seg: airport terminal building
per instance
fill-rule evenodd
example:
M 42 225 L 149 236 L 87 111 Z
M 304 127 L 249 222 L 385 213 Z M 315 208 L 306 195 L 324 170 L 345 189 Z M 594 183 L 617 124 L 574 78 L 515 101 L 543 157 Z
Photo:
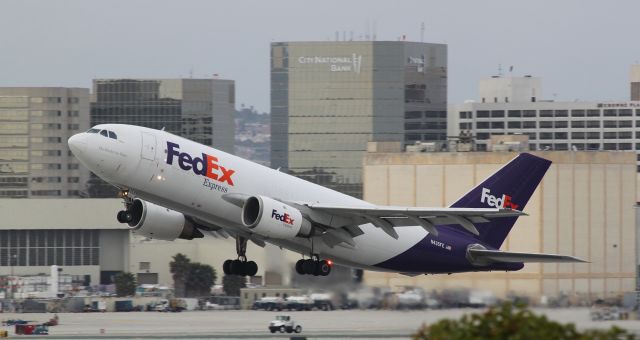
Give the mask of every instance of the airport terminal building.
M 400 41 L 329 41 L 324 42 L 276 42 L 271 44 L 271 167 L 285 170 L 297 176 L 356 197 L 362 197 L 362 159 L 368 141 L 399 141 L 410 144 L 417 140 L 446 140 L 447 68 L 447 45 Z
M 529 216 L 520 217 L 501 249 L 511 251 L 562 254 L 580 257 L 590 263 L 562 264 L 526 264 L 523 270 L 512 272 L 485 272 L 444 275 L 424 275 L 412 277 L 389 273 L 365 272 L 364 282 L 369 285 L 397 288 L 405 286 L 419 286 L 429 290 L 460 288 L 492 292 L 501 298 L 510 293 L 537 298 L 544 296 L 554 298 L 563 294 L 591 299 L 612 296 L 636 290 L 637 249 L 636 244 L 636 158 L 634 152 L 594 152 L 547 151 L 533 153 L 554 162 L 524 210 Z M 366 155 L 364 162 L 364 199 L 375 204 L 388 205 L 434 207 L 447 206 L 518 154 L 514 152 L 439 152 L 426 153 L 405 152 L 371 152 Z

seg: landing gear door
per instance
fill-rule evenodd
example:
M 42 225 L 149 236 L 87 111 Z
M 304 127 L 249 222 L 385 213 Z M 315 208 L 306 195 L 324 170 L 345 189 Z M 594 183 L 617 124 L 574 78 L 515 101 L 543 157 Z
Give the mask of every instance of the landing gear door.
M 142 132 L 142 139 L 141 158 L 152 161 L 155 160 L 156 148 L 156 138 L 153 134 Z

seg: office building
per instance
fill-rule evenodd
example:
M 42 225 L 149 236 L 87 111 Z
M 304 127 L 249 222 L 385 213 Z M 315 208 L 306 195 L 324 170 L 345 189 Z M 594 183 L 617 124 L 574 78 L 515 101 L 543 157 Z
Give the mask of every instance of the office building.
M 277 42 L 271 44 L 271 166 L 308 180 L 356 197 L 362 197 L 362 160 L 368 141 L 399 141 L 409 144 L 422 140 L 446 140 L 447 45 L 399 41 L 340 41 L 334 42 Z
M 71 135 L 89 129 L 89 90 L 80 88 L 44 87 L 0 87 L 0 198 L 16 198 L 79 197 L 86 194 L 86 184 L 89 174 L 88 170 L 81 166 L 71 154 L 66 142 Z
M 235 108 L 235 84 L 234 80 L 216 79 L 95 79 L 93 83 L 93 90 L 91 108 L 91 125 L 111 123 L 129 124 L 164 130 L 169 132 L 229 153 L 233 153 L 235 128 L 234 118 Z M 94 175 L 91 180 L 90 193 L 91 197 L 114 197 L 114 189 Z
M 389 273 L 365 272 L 363 281 L 368 285 L 398 288 L 405 286 L 420 286 L 429 291 L 460 288 L 482 291 L 490 291 L 498 297 L 505 297 L 510 294 L 532 297 L 536 303 L 541 296 L 552 298 L 566 296 L 590 299 L 613 297 L 636 289 L 637 252 L 636 247 L 636 160 L 634 152 L 588 152 L 547 151 L 533 153 L 553 162 L 541 183 L 534 193 L 524 210 L 529 216 L 520 217 L 501 249 L 507 251 L 564 254 L 580 257 L 589 263 L 528 263 L 522 270 L 514 272 L 482 272 L 445 275 L 423 275 L 412 277 Z M 370 202 L 383 205 L 434 207 L 447 206 L 517 155 L 515 152 L 409 152 L 381 153 L 367 153 L 364 162 L 364 198 Z
M 505 135 L 520 134 L 529 136 L 529 150 L 544 150 L 633 151 L 640 152 L 640 102 L 631 101 L 615 102 L 608 101 L 594 102 L 559 102 L 539 99 L 540 90 L 539 82 L 534 78 L 525 77 L 512 79 L 506 78 L 492 78 L 482 81 L 480 89 L 481 97 L 479 102 L 472 101 L 450 106 L 449 123 L 449 135 L 455 136 L 463 132 L 468 132 L 475 137 L 475 149 L 481 151 L 487 149 L 491 135 Z M 513 91 L 522 94 L 519 96 L 507 97 L 501 87 L 505 81 L 510 81 Z

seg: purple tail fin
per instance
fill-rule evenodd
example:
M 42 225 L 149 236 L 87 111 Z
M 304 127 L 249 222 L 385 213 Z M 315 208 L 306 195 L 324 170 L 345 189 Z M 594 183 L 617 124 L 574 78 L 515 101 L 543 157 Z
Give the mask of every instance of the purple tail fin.
M 516 209 L 522 211 L 551 164 L 551 161 L 526 153 L 522 153 L 508 163 L 457 201 L 450 207 L 483 208 L 499 207 Z M 482 241 L 498 250 L 518 218 L 516 217 L 507 217 L 493 220 L 489 222 L 475 224 L 480 234 L 478 238 Z

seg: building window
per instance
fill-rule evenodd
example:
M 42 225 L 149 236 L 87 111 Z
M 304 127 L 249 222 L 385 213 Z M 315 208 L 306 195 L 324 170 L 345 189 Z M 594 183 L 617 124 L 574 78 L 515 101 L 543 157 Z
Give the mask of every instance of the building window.
M 630 109 L 619 109 L 618 112 L 618 116 L 623 117 L 633 116 L 632 115 L 632 110 Z
M 553 110 L 540 110 L 540 117 L 553 117 Z
M 630 131 L 619 131 L 618 134 L 618 139 L 629 139 L 633 138 L 632 136 L 632 132 Z
M 604 112 L 604 116 L 607 117 L 616 117 L 617 115 L 617 110 L 615 109 L 605 109 Z
M 618 150 L 622 150 L 624 151 L 628 150 L 632 150 L 632 144 L 630 143 L 619 143 L 618 146 Z
M 504 122 L 491 122 L 491 128 L 494 129 L 504 129 Z
M 469 123 L 460 123 L 459 125 L 461 130 L 468 130 L 472 129 L 472 123 L 468 122 Z
M 534 121 L 524 121 L 522 127 L 525 129 L 535 129 L 536 127 L 536 122 Z
M 540 128 L 553 128 L 553 121 L 541 121 L 539 125 L 540 125 Z
M 513 118 L 520 118 L 522 116 L 522 112 L 519 110 L 509 110 L 508 113 L 508 117 Z
M 589 109 L 591 110 L 587 110 L 587 117 L 600 117 L 600 110 L 598 109 Z
M 587 132 L 587 139 L 600 139 L 600 132 Z
M 603 124 L 604 124 L 604 128 L 617 128 L 617 121 L 604 121 Z
M 408 111 L 406 112 L 405 113 L 405 118 L 410 119 L 415 119 L 422 118 L 422 111 Z
M 150 262 L 139 262 L 139 270 L 142 271 L 150 270 Z
M 500 118 L 504 117 L 504 111 L 502 110 L 495 110 L 491 111 L 491 117 L 494 118 Z
M 566 121 L 556 121 L 555 124 L 555 128 L 567 128 L 568 126 L 568 122 Z
M 568 149 L 568 144 L 566 143 L 556 143 L 558 144 L 554 144 L 554 150 L 563 151 L 569 150 Z
M 554 138 L 557 139 L 563 140 L 568 138 L 568 133 L 566 132 L 555 132 L 554 134 Z
M 531 118 L 536 117 L 536 110 L 523 110 L 523 117 L 526 118 Z
M 513 129 L 519 129 L 523 126 L 520 125 L 522 125 L 520 121 L 509 121 L 508 124 L 508 128 Z
M 553 139 L 553 134 L 550 132 L 540 132 L 539 135 L 539 139 L 544 140 L 548 140 Z
M 585 115 L 585 110 L 571 110 L 571 116 L 574 117 L 584 117 Z
M 572 132 L 571 134 L 571 138 L 574 139 L 585 139 L 585 135 L 586 136 L 584 132 Z
M 585 121 L 572 121 L 571 123 L 571 127 L 574 128 L 585 128 L 586 124 Z
M 567 117 L 568 115 L 568 110 L 555 110 L 555 117 Z
M 607 151 L 617 150 L 617 144 L 615 143 L 604 143 L 603 145 L 603 149 Z
M 625 120 L 627 121 L 619 121 L 618 123 L 618 127 L 623 128 L 628 128 L 632 127 L 633 122 L 629 120 Z
M 603 138 L 606 139 L 617 139 L 617 132 L 604 132 Z
M 476 122 L 476 128 L 479 129 L 488 129 L 490 126 L 489 122 Z
M 587 121 L 587 128 L 600 128 L 600 121 Z
M 489 118 L 489 111 L 485 111 L 481 110 L 476 112 L 476 117 L 479 118 Z

